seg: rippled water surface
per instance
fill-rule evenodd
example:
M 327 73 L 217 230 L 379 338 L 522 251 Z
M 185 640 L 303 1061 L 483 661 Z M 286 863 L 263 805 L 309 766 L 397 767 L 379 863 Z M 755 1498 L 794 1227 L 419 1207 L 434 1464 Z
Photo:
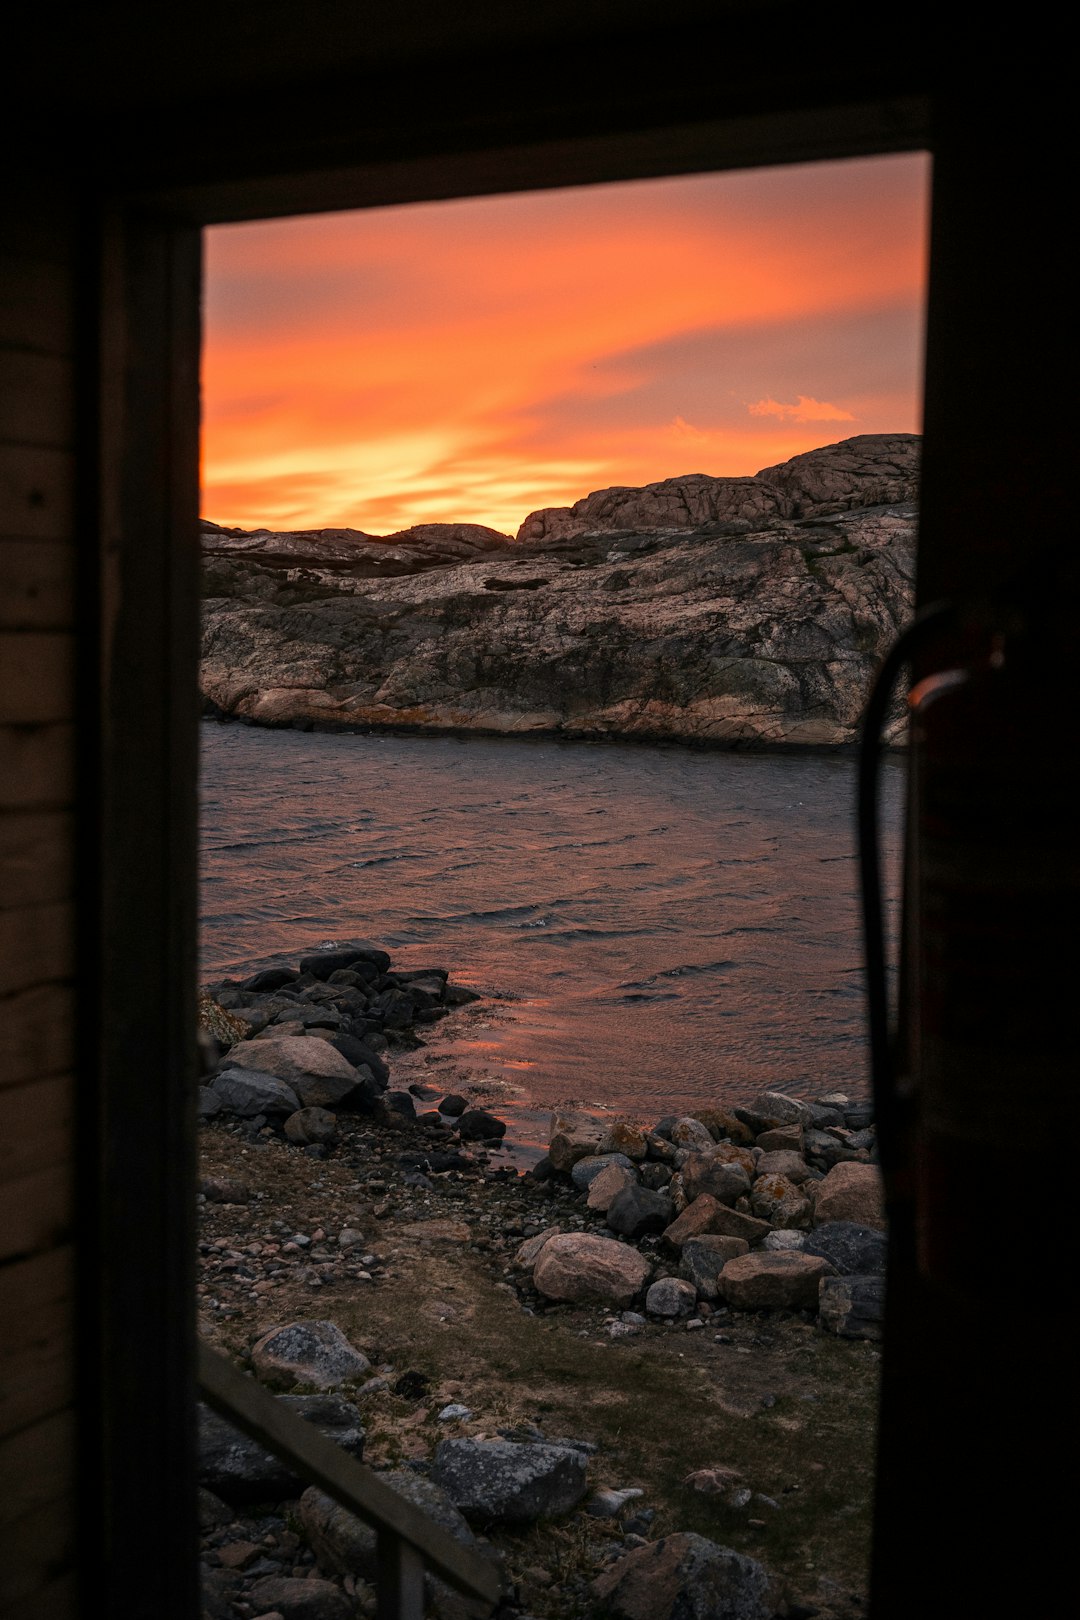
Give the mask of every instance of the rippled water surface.
M 864 1096 L 867 1083 L 853 824 L 854 761 L 832 756 L 737 755 L 602 744 L 313 735 L 206 723 L 203 729 L 201 905 L 204 978 L 244 972 L 326 941 L 366 938 L 385 944 L 398 967 L 440 965 L 489 999 L 437 1028 L 430 1054 L 453 1047 L 496 1092 L 542 1108 L 573 1100 L 649 1116 L 698 1103 L 743 1100 L 767 1083 L 801 1093 L 837 1087 Z M 900 831 L 901 764 L 890 760 L 884 770 L 884 844 L 894 866 Z

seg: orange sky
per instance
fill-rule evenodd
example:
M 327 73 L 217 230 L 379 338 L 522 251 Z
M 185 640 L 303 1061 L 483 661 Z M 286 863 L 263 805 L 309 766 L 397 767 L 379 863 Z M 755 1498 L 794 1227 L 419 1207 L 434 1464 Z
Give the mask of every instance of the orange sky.
M 639 484 L 682 473 L 742 474 L 853 433 L 918 430 L 929 161 L 903 156 L 386 209 L 217 228 L 208 232 L 203 445 L 205 515 L 220 523 L 277 528 L 342 525 L 382 534 L 422 521 L 474 521 L 512 533 L 533 508 L 565 504 L 608 484 Z

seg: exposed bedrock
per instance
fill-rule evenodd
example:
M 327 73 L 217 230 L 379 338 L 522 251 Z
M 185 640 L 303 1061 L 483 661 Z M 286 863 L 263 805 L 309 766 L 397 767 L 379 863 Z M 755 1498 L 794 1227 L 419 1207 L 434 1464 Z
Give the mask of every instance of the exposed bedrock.
M 206 594 L 201 687 L 209 705 L 224 714 L 272 725 L 665 738 L 725 746 L 840 745 L 853 742 L 873 671 L 912 612 L 919 438 L 913 435 L 864 436 L 808 454 L 746 480 L 687 476 L 637 490 L 600 491 L 571 508 L 531 515 L 515 541 L 472 525 L 425 525 L 382 541 L 350 531 L 240 535 L 208 527 L 204 535 Z

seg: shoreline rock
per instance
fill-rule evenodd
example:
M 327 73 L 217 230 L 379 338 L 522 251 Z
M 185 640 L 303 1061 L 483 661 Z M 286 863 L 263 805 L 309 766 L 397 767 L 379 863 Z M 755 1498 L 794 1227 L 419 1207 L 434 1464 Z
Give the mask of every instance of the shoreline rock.
M 571 508 L 531 514 L 515 539 L 492 534 L 451 541 L 433 531 L 467 526 L 428 526 L 385 540 L 338 530 L 282 535 L 204 530 L 205 613 L 201 680 L 207 713 L 271 727 L 657 741 L 721 748 L 840 748 L 853 746 L 871 676 L 912 610 L 919 436 L 863 434 L 742 480 L 693 475 L 640 489 L 599 491 Z M 889 736 L 899 742 L 904 730 L 897 708 Z
M 483 1389 L 444 1382 L 422 1361 L 402 1373 L 359 1331 L 365 1296 L 388 1285 L 402 1242 L 416 1255 L 429 1250 L 452 1291 L 456 1249 L 492 1255 L 492 1284 L 527 1318 L 601 1312 L 600 1340 L 708 1336 L 721 1356 L 745 1310 L 756 1344 L 761 1314 L 843 1341 L 880 1335 L 884 1237 L 872 1224 L 819 1219 L 809 1194 L 834 1176 L 843 1199 L 874 1212 L 874 1131 L 866 1110 L 833 1095 L 807 1102 L 767 1092 L 737 1114 L 717 1107 L 643 1126 L 559 1115 L 551 1120 L 559 1161 L 526 1173 L 491 1163 L 501 1121 L 485 1110 L 470 1141 L 468 1097 L 446 1094 L 451 1112 L 416 1115 L 409 1093 L 390 1092 L 386 1056 L 417 1041 L 416 1029 L 454 1006 L 453 988 L 442 968 L 408 974 L 351 952 L 366 944 L 304 958 L 300 968 L 277 968 L 219 984 L 204 999 L 204 1059 L 219 1110 L 206 1129 L 215 1141 L 236 1140 L 238 1157 L 201 1182 L 200 1204 L 216 1228 L 232 1209 L 254 1240 L 203 1242 L 202 1306 L 211 1321 L 231 1322 L 238 1297 L 258 1301 L 245 1357 L 257 1376 L 286 1388 L 321 1383 L 327 1394 L 284 1398 L 322 1426 L 336 1426 L 357 1454 L 378 1429 L 378 1401 L 419 1402 L 442 1432 L 386 1480 L 436 1516 L 461 1514 L 498 1535 L 566 1517 L 608 1527 L 607 1573 L 591 1563 L 592 1596 L 616 1616 L 663 1589 L 680 1613 L 707 1613 L 721 1588 L 755 1617 L 775 1615 L 779 1588 L 755 1558 L 680 1530 L 650 1540 L 653 1508 L 635 1502 L 650 1481 L 591 1468 L 595 1445 L 531 1427 L 477 1429 Z M 372 1614 L 370 1534 L 310 1491 L 298 1506 L 278 1497 L 293 1491 L 256 1456 L 203 1480 L 228 1492 L 235 1509 L 204 1490 L 206 1612 L 224 1619 L 233 1600 L 322 1603 L 321 1614 Z M 349 1199 L 324 1226 L 290 1227 L 275 1216 L 274 1196 L 244 1178 L 261 1146 L 276 1163 L 310 1167 L 312 1180 L 336 1164 L 351 1166 Z M 253 1066 L 260 1051 L 294 1082 L 329 1072 L 347 1083 L 335 1105 L 253 1115 L 228 1107 L 232 1093 L 213 1089 L 220 1076 L 259 1077 L 285 1086 L 280 1074 Z M 781 1197 L 766 1220 L 753 1213 L 755 1188 L 781 1181 L 799 1197 L 801 1227 Z M 239 1516 L 269 1491 L 272 1511 L 255 1531 Z M 725 1513 L 751 1513 L 752 1489 L 726 1490 Z M 351 1305 L 344 1335 L 325 1302 L 339 1291 Z M 445 1321 L 450 1334 L 460 1298 L 448 1290 Z M 280 1308 L 307 1289 L 314 1309 Z M 501 1615 L 523 1612 L 511 1584 Z M 535 1591 L 562 1591 L 539 1569 Z M 408 1117 L 387 1105 L 388 1097 L 408 1103 Z M 566 1592 L 571 1613 L 584 1578 Z

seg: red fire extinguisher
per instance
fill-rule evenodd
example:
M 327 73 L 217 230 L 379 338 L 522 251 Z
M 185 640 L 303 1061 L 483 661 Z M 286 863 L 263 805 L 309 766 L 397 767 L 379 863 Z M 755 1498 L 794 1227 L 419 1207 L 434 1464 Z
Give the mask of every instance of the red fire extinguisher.
M 883 1168 L 894 1224 L 911 1229 L 914 1263 L 926 1281 L 974 1299 L 999 1291 L 1012 1244 L 1030 1272 L 1037 1263 L 1027 1229 L 1011 1232 L 1007 1223 L 987 1242 L 987 1210 L 992 1188 L 1006 1201 L 1017 1178 L 1019 1147 L 1069 1117 L 1080 1064 L 1074 1026 L 1078 878 L 1076 773 L 1070 740 L 1061 735 L 1062 684 L 1071 676 L 1070 591 L 1052 597 L 1053 570 L 1044 560 L 1038 594 L 1024 586 L 964 605 L 938 605 L 921 612 L 885 662 L 867 709 L 860 772 L 860 848 L 874 1090 Z M 894 1018 L 887 1004 L 876 830 L 876 778 L 882 728 L 904 665 L 914 672 L 908 696 L 910 753 L 899 1002 Z M 1061 1176 L 1047 1175 L 1040 1190 L 1040 1222 L 1065 1217 L 1067 1202 Z

